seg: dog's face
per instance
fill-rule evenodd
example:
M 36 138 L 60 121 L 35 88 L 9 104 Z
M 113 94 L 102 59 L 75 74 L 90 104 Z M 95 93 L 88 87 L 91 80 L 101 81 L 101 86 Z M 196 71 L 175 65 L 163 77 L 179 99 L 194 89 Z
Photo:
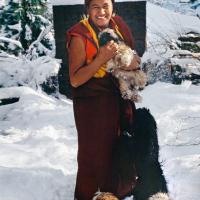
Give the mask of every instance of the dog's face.
M 109 41 L 113 40 L 114 42 L 118 43 L 118 52 L 116 56 L 108 62 L 108 71 L 111 71 L 115 68 L 125 67 L 130 65 L 133 58 L 133 52 L 131 48 L 126 45 L 125 44 L 119 37 L 115 32 L 113 29 L 107 28 L 108 29 L 104 29 L 101 33 L 100 31 L 98 38 L 99 36 L 99 45 L 102 46 L 106 45 Z
M 100 47 L 105 45 L 110 41 L 112 40 L 117 43 L 120 41 L 118 36 L 114 31 L 113 29 L 107 28 L 105 29 L 99 33 L 98 37 L 99 39 L 99 43 Z

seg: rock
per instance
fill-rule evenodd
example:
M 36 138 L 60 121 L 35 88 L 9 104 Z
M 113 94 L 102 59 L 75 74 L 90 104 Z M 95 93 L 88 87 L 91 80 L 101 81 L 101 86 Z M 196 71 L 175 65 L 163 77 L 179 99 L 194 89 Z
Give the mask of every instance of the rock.
M 15 103 L 19 101 L 19 98 L 18 98 L 12 97 L 14 98 L 0 99 L 0 106 L 6 105 L 9 104 Z
M 166 82 L 170 82 L 172 81 L 171 72 L 171 64 L 169 59 L 159 60 L 157 60 L 153 61 L 149 59 L 144 63 L 142 64 L 142 68 L 147 75 L 147 79 L 148 84 L 152 84 L 158 81 Z
M 176 44 L 177 45 L 171 45 L 173 48 L 171 48 L 172 56 L 170 59 L 171 65 L 172 78 L 172 82 L 176 84 L 180 84 L 183 80 L 191 80 L 193 84 L 195 84 L 200 83 L 200 33 L 190 32 L 189 33 L 182 35 L 177 39 Z M 175 47 L 177 47 L 177 49 L 174 48 Z
M 199 46 L 200 38 L 200 34 L 192 32 L 190 32 L 184 35 L 181 35 L 178 39 L 176 43 L 179 48 L 183 50 L 187 50 L 191 52 L 196 53 L 200 52 L 200 44 Z
M 42 90 L 48 94 L 49 95 L 55 95 L 57 94 L 59 90 L 58 77 L 59 76 L 52 76 L 48 78 L 47 79 L 44 83 L 41 84 Z

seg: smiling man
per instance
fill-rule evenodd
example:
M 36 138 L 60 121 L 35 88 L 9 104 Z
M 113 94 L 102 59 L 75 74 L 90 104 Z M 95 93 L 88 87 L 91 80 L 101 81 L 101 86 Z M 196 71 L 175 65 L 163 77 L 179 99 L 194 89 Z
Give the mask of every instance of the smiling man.
M 99 48 L 98 33 L 108 27 L 114 30 L 128 46 L 134 49 L 134 43 L 132 35 L 128 27 L 121 17 L 113 15 L 113 5 L 114 1 L 110 0 L 86 0 L 85 3 L 88 17 L 71 27 L 67 32 L 67 43 L 69 59 L 69 70 L 70 82 L 72 86 L 73 101 L 75 121 L 78 134 L 78 168 L 75 195 L 75 199 L 80 200 L 91 200 L 97 191 L 107 192 L 111 192 L 115 195 L 120 198 L 124 197 L 131 190 L 135 183 L 135 179 L 131 180 L 131 183 L 123 184 L 118 177 L 114 181 L 112 175 L 112 151 L 114 143 L 122 131 L 120 122 L 121 118 L 121 109 L 120 105 L 121 99 L 120 93 L 116 83 L 110 75 L 106 71 L 106 63 L 117 54 L 118 46 L 114 41 L 110 41 L 105 45 Z M 138 60 L 135 56 L 127 70 L 138 68 Z M 133 113 L 132 106 L 128 106 L 126 111 L 127 115 L 126 118 L 131 118 Z M 136 177 L 135 173 L 132 177 Z

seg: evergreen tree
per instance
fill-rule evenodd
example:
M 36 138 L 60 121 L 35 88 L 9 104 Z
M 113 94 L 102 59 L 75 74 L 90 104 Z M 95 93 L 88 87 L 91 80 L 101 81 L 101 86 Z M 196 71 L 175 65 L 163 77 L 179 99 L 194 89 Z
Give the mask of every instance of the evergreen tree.
M 21 27 L 21 7 L 20 3 L 15 0 L 9 0 L 7 5 L 2 7 L 0 11 L 0 36 L 6 38 L 15 40 L 19 41 L 20 37 Z M 19 45 L 14 44 L 16 43 L 9 42 L 9 40 L 4 39 L 3 41 L 1 37 L 0 44 L 0 50 L 2 50 L 12 54 L 18 55 L 22 50 Z
M 4 8 L 0 19 L 0 24 L 2 24 L 1 29 L 5 37 L 11 38 L 20 41 L 22 47 L 21 50 L 22 53 L 28 56 L 28 58 L 32 59 L 36 58 L 40 56 L 47 55 L 51 54 L 54 46 L 54 41 L 51 33 L 49 27 L 52 23 L 47 19 L 42 16 L 46 14 L 47 10 L 47 5 L 46 7 L 47 0 L 19 0 L 18 1 L 9 0 L 8 4 Z M 9 28 L 17 28 L 17 32 L 11 31 L 10 32 Z M 14 54 L 18 54 L 18 50 L 14 49 Z M 10 52 L 5 46 L 3 50 Z M 1 47 L 0 45 L 0 49 L 2 49 Z

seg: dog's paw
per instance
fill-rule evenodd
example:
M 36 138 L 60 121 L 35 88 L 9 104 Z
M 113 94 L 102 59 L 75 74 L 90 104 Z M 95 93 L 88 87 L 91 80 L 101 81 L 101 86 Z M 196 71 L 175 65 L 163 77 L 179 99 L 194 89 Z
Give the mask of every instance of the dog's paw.
M 122 90 L 121 95 L 123 99 L 127 99 L 131 100 L 131 98 L 132 94 L 128 91 L 123 91 Z
M 153 195 L 149 198 L 147 199 L 150 200 L 170 200 L 170 198 L 168 194 L 166 193 L 159 192 Z
M 114 194 L 107 192 L 100 192 L 96 193 L 92 200 L 119 200 Z
M 131 100 L 137 103 L 141 103 L 142 101 L 142 97 L 140 95 L 136 94 L 137 95 L 133 95 L 131 98 Z

